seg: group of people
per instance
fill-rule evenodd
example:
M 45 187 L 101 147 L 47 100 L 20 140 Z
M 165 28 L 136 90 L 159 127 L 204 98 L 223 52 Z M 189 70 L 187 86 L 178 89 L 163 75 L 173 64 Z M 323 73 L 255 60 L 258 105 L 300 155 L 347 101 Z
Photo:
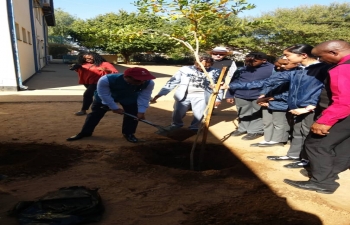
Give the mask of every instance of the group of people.
M 223 98 L 229 103 L 236 103 L 239 122 L 238 128 L 230 134 L 234 137 L 243 136 L 242 140 L 253 140 L 263 136 L 264 140 L 260 142 L 251 144 L 251 147 L 261 147 L 282 146 L 290 140 L 290 148 L 284 156 L 267 156 L 267 159 L 276 161 L 287 160 L 294 161 L 284 166 L 288 168 L 308 168 L 304 171 L 309 181 L 296 181 L 285 179 L 285 183 L 301 189 L 316 191 L 320 193 L 332 193 L 340 186 L 336 181 L 339 173 L 350 167 L 350 152 L 346 146 L 350 141 L 350 129 L 348 125 L 350 112 L 350 90 L 347 86 L 350 82 L 350 43 L 340 40 L 333 40 L 324 42 L 314 47 L 307 44 L 297 44 L 284 49 L 281 57 L 276 60 L 274 64 L 270 63 L 266 54 L 261 52 L 251 52 L 245 56 L 244 66 L 238 69 L 234 61 L 226 57 L 231 52 L 223 47 L 217 47 L 211 50 L 208 55 L 199 56 L 199 61 L 190 66 L 183 66 L 172 76 L 155 97 L 151 98 L 155 77 L 147 70 L 140 67 L 129 68 L 123 73 L 119 73 L 114 69 L 100 63 L 95 63 L 87 60 L 91 53 L 82 56 L 83 61 L 73 67 L 82 78 L 83 70 L 97 70 L 99 78 L 95 85 L 93 102 L 91 95 L 84 94 L 84 102 L 82 110 L 77 115 L 86 115 L 87 105 L 92 102 L 92 112 L 88 114 L 84 125 L 79 133 L 66 140 L 72 141 L 91 136 L 95 128 L 108 110 L 124 115 L 122 132 L 127 141 L 137 143 L 138 139 L 134 136 L 138 121 L 124 114 L 124 112 L 134 115 L 139 119 L 144 119 L 149 103 L 153 102 L 177 88 L 174 96 L 175 100 L 171 126 L 178 127 L 184 127 L 183 119 L 189 109 L 193 111 L 193 120 L 188 128 L 194 131 L 198 131 L 205 112 L 213 86 L 217 81 L 223 67 L 227 67 L 225 76 L 230 80 L 229 85 L 223 84 L 215 101 L 215 106 L 219 106 Z M 90 100 L 85 100 L 88 95 Z

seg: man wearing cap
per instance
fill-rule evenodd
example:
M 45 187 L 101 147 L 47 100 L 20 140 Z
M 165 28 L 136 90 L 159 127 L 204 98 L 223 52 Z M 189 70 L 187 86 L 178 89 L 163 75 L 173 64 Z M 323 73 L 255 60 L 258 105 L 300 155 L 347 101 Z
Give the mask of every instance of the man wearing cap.
M 136 116 L 140 119 L 145 119 L 145 112 L 148 107 L 154 85 L 153 79 L 155 78 L 148 70 L 140 67 L 136 67 L 125 70 L 124 74 L 111 74 L 101 77 L 98 82 L 94 97 L 94 100 L 91 108 L 92 112 L 88 114 L 82 129 L 78 134 L 67 139 L 67 141 L 74 141 L 91 136 L 96 126 L 108 110 L 110 110 L 114 113 L 121 114 L 128 113 Z M 138 139 L 134 136 L 138 123 L 138 121 L 133 118 L 124 115 L 122 128 L 122 132 L 127 141 L 134 143 L 138 142 Z M 119 108 L 116 103 L 120 103 L 123 108 Z
M 232 54 L 232 51 L 229 51 L 227 48 L 223 47 L 215 47 L 211 51 L 207 52 L 210 54 L 214 61 L 213 67 L 221 70 L 223 67 L 227 67 L 227 71 L 228 76 L 233 75 L 237 68 L 236 63 L 230 59 L 225 56 Z
M 226 71 L 227 77 L 230 81 L 234 73 L 237 69 L 237 67 L 234 61 L 226 57 L 227 56 L 233 53 L 224 47 L 215 47 L 209 52 L 208 52 L 211 56 L 213 58 L 214 62 L 212 67 L 215 68 L 220 69 L 220 71 L 223 67 L 227 67 Z

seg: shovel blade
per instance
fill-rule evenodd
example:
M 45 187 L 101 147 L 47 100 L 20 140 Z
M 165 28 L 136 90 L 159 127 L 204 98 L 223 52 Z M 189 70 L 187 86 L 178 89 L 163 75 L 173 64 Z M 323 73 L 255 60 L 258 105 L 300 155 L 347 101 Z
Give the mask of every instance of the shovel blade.
M 183 128 L 173 128 L 175 127 L 170 128 L 166 127 L 168 128 L 158 129 L 159 130 L 154 133 L 160 134 L 158 135 L 164 136 L 171 139 L 178 141 L 183 141 L 197 134 L 197 132 L 189 129 Z

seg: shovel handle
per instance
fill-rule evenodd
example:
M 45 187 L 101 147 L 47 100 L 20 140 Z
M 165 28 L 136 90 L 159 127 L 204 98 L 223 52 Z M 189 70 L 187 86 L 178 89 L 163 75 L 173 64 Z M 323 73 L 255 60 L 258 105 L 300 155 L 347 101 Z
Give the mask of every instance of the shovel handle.
M 150 122 L 146 120 L 140 119 L 137 117 L 131 114 L 124 112 L 123 114 L 127 116 L 131 117 L 137 120 L 145 123 L 158 128 L 159 126 Z M 107 107 L 109 106 L 104 106 L 106 105 L 102 106 L 101 107 L 101 108 L 106 110 L 109 111 L 111 110 Z
M 124 115 L 131 117 L 145 123 L 156 127 L 158 126 L 146 120 L 140 119 L 137 117 L 131 114 L 127 113 L 124 112 Z

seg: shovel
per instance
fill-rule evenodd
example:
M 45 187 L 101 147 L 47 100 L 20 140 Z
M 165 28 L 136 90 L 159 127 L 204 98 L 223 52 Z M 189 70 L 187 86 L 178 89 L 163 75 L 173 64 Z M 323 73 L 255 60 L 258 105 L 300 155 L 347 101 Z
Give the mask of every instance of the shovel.
M 189 129 L 171 126 L 167 127 L 163 127 L 159 125 L 157 125 L 149 121 L 145 120 L 139 119 L 135 116 L 124 112 L 124 115 L 131 117 L 137 120 L 157 128 L 159 130 L 154 133 L 160 134 L 159 135 L 163 136 L 179 141 L 183 141 L 190 137 L 194 136 L 196 133 L 196 131 L 193 131 Z

